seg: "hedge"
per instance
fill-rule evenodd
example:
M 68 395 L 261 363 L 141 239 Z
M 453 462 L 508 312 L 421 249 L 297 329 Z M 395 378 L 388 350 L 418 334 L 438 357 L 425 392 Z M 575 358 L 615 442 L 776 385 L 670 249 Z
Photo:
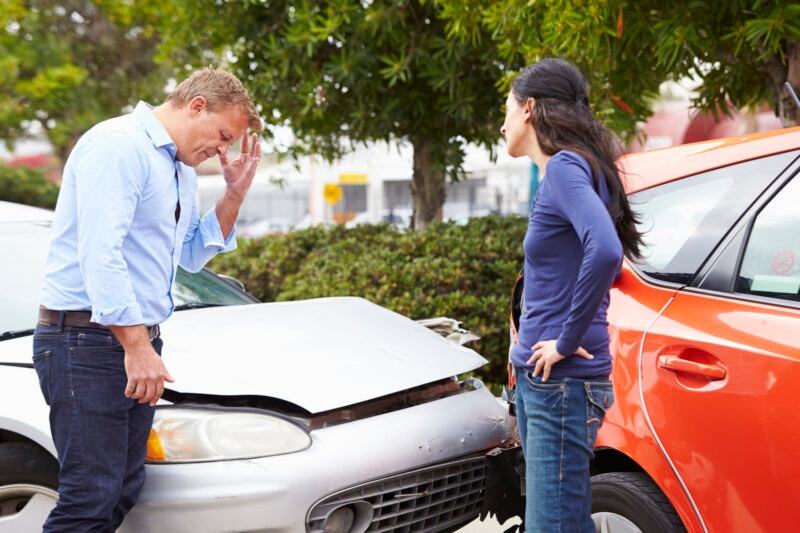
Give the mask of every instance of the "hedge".
M 263 301 L 281 301 L 336 296 L 360 296 L 413 319 L 446 316 L 461 321 L 464 328 L 480 336 L 471 346 L 490 362 L 475 372 L 496 394 L 506 380 L 506 365 L 509 342 L 508 320 L 511 289 L 523 262 L 521 245 L 527 221 L 519 216 L 502 217 L 493 215 L 472 219 L 467 224 L 433 223 L 424 234 L 400 230 L 388 224 L 366 225 L 349 228 L 340 225 L 312 228 L 256 239 L 240 240 L 237 251 L 216 256 L 208 266 L 213 270 L 238 278 L 251 293 Z
M 53 209 L 55 206 L 59 191 L 59 186 L 55 183 L 48 181 L 42 171 L 26 167 L 8 167 L 0 165 L 0 200 Z

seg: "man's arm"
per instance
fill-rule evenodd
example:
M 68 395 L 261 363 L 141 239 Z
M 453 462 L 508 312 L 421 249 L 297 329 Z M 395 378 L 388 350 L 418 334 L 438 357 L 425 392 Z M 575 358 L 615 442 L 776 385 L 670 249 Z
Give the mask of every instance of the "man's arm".
M 260 148 L 256 135 L 252 135 L 252 150 L 249 150 L 248 138 L 242 139 L 242 152 L 237 160 L 229 161 L 224 153 L 219 153 L 220 160 L 223 165 L 223 175 L 226 181 L 226 189 L 217 201 L 216 205 L 200 218 L 196 202 L 192 207 L 191 220 L 183 243 L 179 265 L 191 272 L 199 271 L 216 253 L 236 250 L 236 243 L 234 227 L 241 205 L 252 183 L 257 165 L 260 159 Z
M 154 406 L 164 392 L 165 382 L 173 382 L 174 380 L 167 370 L 161 358 L 152 347 L 148 332 L 144 325 L 126 326 L 113 326 L 108 326 L 125 349 L 124 363 L 128 379 L 125 396 Z

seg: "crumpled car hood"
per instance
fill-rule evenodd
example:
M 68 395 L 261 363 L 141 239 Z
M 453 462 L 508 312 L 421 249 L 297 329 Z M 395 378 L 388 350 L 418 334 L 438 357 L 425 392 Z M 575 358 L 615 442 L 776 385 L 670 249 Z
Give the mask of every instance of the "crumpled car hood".
M 410 319 L 361 298 L 336 297 L 300 301 L 211 308 L 177 312 L 162 325 L 163 357 L 167 368 L 175 380 L 167 388 L 183 393 L 222 395 L 255 395 L 277 398 L 296 404 L 313 414 L 355 404 L 474 370 L 488 361 L 472 350 L 457 345 Z

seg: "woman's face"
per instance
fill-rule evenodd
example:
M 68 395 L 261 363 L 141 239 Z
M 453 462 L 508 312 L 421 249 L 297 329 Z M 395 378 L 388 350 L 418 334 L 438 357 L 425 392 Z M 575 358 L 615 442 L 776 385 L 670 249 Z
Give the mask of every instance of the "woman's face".
M 531 106 L 520 104 L 513 92 L 510 92 L 506 101 L 506 112 L 504 124 L 501 128 L 501 133 L 505 136 L 508 154 L 513 157 L 532 156 L 532 149 L 536 144 L 535 134 L 531 122 Z

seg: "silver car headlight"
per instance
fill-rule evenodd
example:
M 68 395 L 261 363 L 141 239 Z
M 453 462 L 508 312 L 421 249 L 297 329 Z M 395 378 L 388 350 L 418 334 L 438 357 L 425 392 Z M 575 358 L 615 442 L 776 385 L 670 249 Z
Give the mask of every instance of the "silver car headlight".
M 147 448 L 147 460 L 152 463 L 217 461 L 260 457 L 291 453 L 307 449 L 311 443 L 310 435 L 299 426 L 281 417 L 260 412 L 215 410 L 211 409 L 166 407 L 156 409 Z

